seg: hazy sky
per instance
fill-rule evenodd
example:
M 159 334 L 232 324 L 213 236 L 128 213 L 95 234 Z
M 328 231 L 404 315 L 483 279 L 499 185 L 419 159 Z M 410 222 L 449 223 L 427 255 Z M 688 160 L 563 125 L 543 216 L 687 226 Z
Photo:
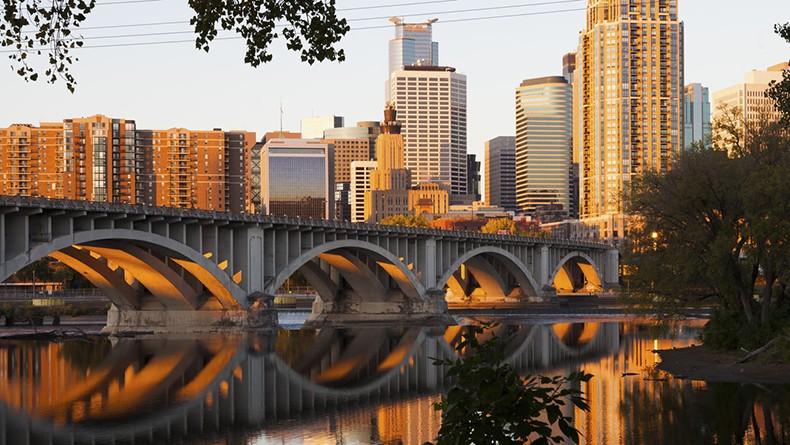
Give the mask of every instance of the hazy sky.
M 16 122 L 36 123 L 99 113 L 136 119 L 139 128 L 167 128 L 178 126 L 195 129 L 215 128 L 252 130 L 259 133 L 279 129 L 279 101 L 283 101 L 285 129 L 298 130 L 302 116 L 333 114 L 344 115 L 348 126 L 359 120 L 379 120 L 382 114 L 388 43 L 393 29 L 352 30 L 341 43 L 347 54 L 347 62 L 310 66 L 299 61 L 299 56 L 277 43 L 273 62 L 256 69 L 243 64 L 244 42 L 236 40 L 215 42 L 209 54 L 194 49 L 191 43 L 79 50 L 80 61 L 72 68 L 79 81 L 75 95 L 68 92 L 63 84 L 26 83 L 8 68 L 0 70 L 0 127 Z M 561 74 L 561 55 L 574 50 L 585 19 L 582 11 L 468 22 L 445 23 L 441 20 L 585 7 L 586 1 L 465 13 L 449 13 L 461 9 L 532 4 L 542 0 L 454 0 L 428 4 L 342 12 L 348 19 L 417 14 L 409 22 L 437 16 L 440 20 L 434 27 L 434 39 L 440 41 L 440 62 L 468 75 L 468 152 L 481 154 L 485 139 L 514 133 L 514 88 L 525 78 Z M 746 71 L 771 65 L 790 58 L 790 47 L 771 31 L 774 22 L 790 20 L 790 0 L 679 0 L 680 14 L 685 23 L 685 83 L 700 82 L 714 90 L 740 81 Z M 162 0 L 153 2 L 98 6 L 85 26 L 94 26 L 188 20 L 191 15 L 186 0 Z M 85 30 L 84 37 L 190 30 L 187 24 L 165 26 Z M 144 37 L 86 40 L 86 46 L 93 44 L 190 39 L 190 33 Z M 416 0 L 338 0 L 338 8 L 412 3 Z M 351 22 L 352 27 L 387 25 L 386 18 Z

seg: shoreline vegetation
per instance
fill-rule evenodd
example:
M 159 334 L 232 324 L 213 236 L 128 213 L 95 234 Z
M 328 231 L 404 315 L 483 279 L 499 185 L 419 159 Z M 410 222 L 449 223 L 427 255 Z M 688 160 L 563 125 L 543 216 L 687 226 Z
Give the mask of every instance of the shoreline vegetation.
M 741 351 L 720 351 L 703 345 L 667 350 L 656 350 L 662 359 L 657 368 L 666 372 L 679 379 L 703 380 L 707 382 L 753 384 L 778 385 L 790 385 L 790 362 L 781 362 L 759 357 L 744 363 L 738 363 L 746 354 Z

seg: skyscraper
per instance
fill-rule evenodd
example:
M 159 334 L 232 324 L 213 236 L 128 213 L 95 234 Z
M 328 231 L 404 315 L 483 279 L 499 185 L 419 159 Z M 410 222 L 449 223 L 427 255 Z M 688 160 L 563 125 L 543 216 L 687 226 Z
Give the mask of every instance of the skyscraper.
M 432 25 L 438 19 L 431 19 L 423 23 L 406 23 L 397 17 L 392 17 L 389 21 L 395 25 L 395 37 L 389 42 L 389 74 L 411 65 L 434 66 L 439 64 L 438 42 L 432 41 Z
M 42 123 L 39 128 L 28 124 L 16 124 L 0 129 L 0 194 L 7 195 L 38 196 L 52 198 L 64 198 L 64 194 L 62 176 L 64 172 L 63 145 L 63 123 Z
M 567 214 L 569 203 L 569 173 L 571 156 L 572 112 L 572 94 L 570 86 L 564 77 L 551 76 L 526 80 L 516 89 L 516 145 L 515 150 L 516 204 L 519 209 L 532 214 L 541 206 L 561 204 Z
M 572 219 L 578 219 L 579 215 L 579 165 L 580 153 L 579 142 L 584 136 L 581 134 L 582 126 L 574 124 L 582 117 L 581 99 L 578 91 L 580 91 L 577 72 L 576 53 L 572 52 L 563 56 L 563 76 L 571 86 L 572 92 L 572 132 L 571 139 L 572 147 L 571 162 L 569 172 L 569 196 L 568 217 Z
M 405 165 L 411 172 L 413 185 L 424 182 L 442 182 L 450 189 L 451 197 L 465 195 L 467 186 L 466 161 L 467 147 L 466 76 L 456 73 L 454 68 L 446 67 L 432 67 L 408 66 L 403 69 L 392 72 L 390 79 L 390 95 L 394 107 L 398 110 L 405 147 Z
M 683 48 L 683 24 L 678 17 L 678 0 L 588 0 L 586 28 L 580 33 L 579 49 L 576 54 L 578 92 L 581 101 L 582 117 L 574 124 L 581 127 L 580 153 L 581 215 L 582 219 L 610 215 L 622 215 L 625 209 L 623 199 L 633 180 L 650 171 L 662 173 L 670 169 L 673 155 L 681 151 L 684 143 L 683 104 L 684 67 Z M 625 227 L 608 227 L 609 234 L 624 233 Z
M 688 149 L 693 143 L 698 142 L 707 143 L 711 133 L 711 113 L 708 88 L 698 83 L 693 83 L 685 87 L 684 102 L 684 115 L 685 119 L 684 138 L 684 147 Z
M 377 223 L 390 216 L 409 214 L 408 197 L 411 181 L 410 171 L 404 167 L 404 143 L 401 131 L 401 126 L 397 119 L 397 112 L 390 104 L 384 109 L 384 119 L 381 124 L 381 133 L 376 141 L 377 161 L 376 168 L 371 172 L 370 185 L 370 190 L 365 192 L 365 218 L 368 222 Z
M 262 205 L 268 214 L 280 216 L 287 216 L 318 219 L 330 219 L 335 215 L 334 196 L 335 188 L 333 181 L 331 145 L 317 140 L 293 139 L 271 139 L 266 142 L 261 153 L 261 173 Z
M 500 136 L 485 142 L 485 202 L 489 205 L 502 207 L 510 212 L 516 210 L 515 183 L 515 148 L 516 138 L 511 136 Z
M 379 121 L 357 121 L 357 127 L 366 129 L 368 135 L 369 141 L 370 155 L 370 159 L 375 159 L 375 143 L 378 136 L 381 132 L 380 123 Z

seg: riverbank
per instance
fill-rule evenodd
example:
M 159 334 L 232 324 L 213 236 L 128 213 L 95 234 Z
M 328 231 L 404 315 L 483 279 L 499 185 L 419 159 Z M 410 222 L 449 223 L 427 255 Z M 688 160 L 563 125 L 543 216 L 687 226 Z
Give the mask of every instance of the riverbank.
M 790 385 L 790 363 L 771 363 L 761 362 L 758 358 L 753 361 L 741 364 L 735 363 L 745 355 L 743 352 L 731 351 L 717 351 L 705 346 L 693 346 L 686 348 L 655 351 L 662 357 L 658 368 L 673 375 L 677 378 L 685 378 L 695 380 L 704 380 L 708 382 L 721 382 L 736 383 Z

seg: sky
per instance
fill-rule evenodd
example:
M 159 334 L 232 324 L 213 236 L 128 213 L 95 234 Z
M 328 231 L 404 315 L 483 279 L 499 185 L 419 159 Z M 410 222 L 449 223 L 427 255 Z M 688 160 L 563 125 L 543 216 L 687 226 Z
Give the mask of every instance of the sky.
M 256 132 L 260 135 L 280 128 L 280 102 L 284 111 L 283 129 L 298 131 L 301 117 L 332 114 L 344 116 L 351 127 L 359 120 L 381 120 L 384 103 L 384 84 L 387 74 L 387 47 L 395 31 L 388 28 L 351 31 L 340 43 L 347 55 L 345 63 L 327 62 L 311 66 L 300 61 L 298 54 L 287 50 L 280 41 L 273 46 L 274 60 L 255 69 L 245 65 L 243 40 L 216 41 L 208 54 L 188 43 L 74 50 L 80 60 L 71 68 L 78 81 L 76 93 L 69 93 L 62 82 L 51 86 L 41 81 L 26 83 L 9 68 L 0 70 L 0 127 L 15 123 L 36 123 L 96 114 L 135 119 L 139 128 L 242 129 Z M 401 6 L 416 0 L 336 0 L 341 9 L 384 5 L 388 7 L 340 12 L 354 28 L 387 25 L 387 16 L 404 15 L 409 22 L 435 17 L 434 39 L 440 42 L 440 64 L 455 67 L 468 78 L 468 152 L 482 156 L 484 140 L 515 133 L 514 90 L 523 79 L 561 74 L 561 56 L 576 49 L 578 32 L 584 27 L 584 11 L 555 12 L 550 14 L 450 23 L 441 20 L 585 8 L 585 0 L 546 5 L 544 0 L 439 0 L 429 4 Z M 713 91 L 741 81 L 748 70 L 770 66 L 790 58 L 790 47 L 773 33 L 773 23 L 790 20 L 789 0 L 679 0 L 679 13 L 685 24 L 685 82 L 700 82 Z M 101 5 L 115 0 L 97 0 L 98 5 L 84 26 L 96 26 L 178 21 L 187 21 L 192 16 L 186 0 L 167 0 Z M 87 37 L 186 31 L 182 34 L 86 40 L 85 45 L 191 39 L 188 23 L 162 26 L 85 30 L 81 33 Z M 460 13 L 463 9 L 531 4 L 545 5 Z

